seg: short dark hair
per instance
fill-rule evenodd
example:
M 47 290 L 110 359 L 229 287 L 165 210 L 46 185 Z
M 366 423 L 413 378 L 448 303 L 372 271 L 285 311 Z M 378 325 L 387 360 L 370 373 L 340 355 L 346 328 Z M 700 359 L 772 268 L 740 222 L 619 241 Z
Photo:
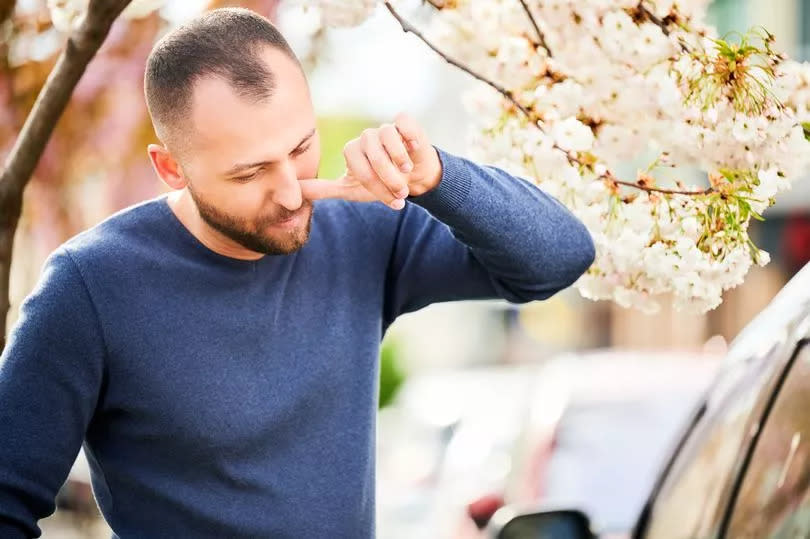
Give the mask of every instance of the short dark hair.
M 204 76 L 218 76 L 227 81 L 240 96 L 259 102 L 270 98 L 275 91 L 275 77 L 258 55 L 263 46 L 275 47 L 283 52 L 300 67 L 300 62 L 281 33 L 267 18 L 245 8 L 221 8 L 206 12 L 169 32 L 156 43 L 148 58 L 144 80 L 144 90 L 147 106 L 158 136 L 165 144 L 178 123 L 188 117 L 191 107 L 192 92 L 195 81 Z

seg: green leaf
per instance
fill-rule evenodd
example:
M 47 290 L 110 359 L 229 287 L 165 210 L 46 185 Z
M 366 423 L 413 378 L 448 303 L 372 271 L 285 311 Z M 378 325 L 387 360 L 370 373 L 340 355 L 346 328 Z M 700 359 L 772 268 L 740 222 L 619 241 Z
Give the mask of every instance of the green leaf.
M 744 223 L 748 218 L 750 213 L 752 213 L 750 206 L 751 205 L 741 199 L 739 204 L 740 210 L 740 220 Z
M 802 122 L 802 126 L 804 135 L 806 140 L 810 141 L 810 122 Z

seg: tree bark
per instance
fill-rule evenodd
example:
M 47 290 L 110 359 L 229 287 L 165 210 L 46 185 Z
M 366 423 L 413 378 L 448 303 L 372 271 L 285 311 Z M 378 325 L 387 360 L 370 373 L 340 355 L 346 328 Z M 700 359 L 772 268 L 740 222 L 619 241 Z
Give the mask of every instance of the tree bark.
M 22 209 L 23 192 L 33 173 L 51 135 L 85 69 L 106 38 L 113 23 L 131 0 L 90 0 L 86 14 L 79 27 L 70 36 L 53 69 L 38 96 L 0 172 L 0 354 L 5 346 L 6 339 L 5 334 L 7 316 L 10 308 L 9 284 L 13 242 Z M 11 14 L 14 1 L 0 0 L 0 14 L 9 6 L 7 16 Z
M 16 0 L 0 0 L 0 27 L 10 18 L 15 6 Z

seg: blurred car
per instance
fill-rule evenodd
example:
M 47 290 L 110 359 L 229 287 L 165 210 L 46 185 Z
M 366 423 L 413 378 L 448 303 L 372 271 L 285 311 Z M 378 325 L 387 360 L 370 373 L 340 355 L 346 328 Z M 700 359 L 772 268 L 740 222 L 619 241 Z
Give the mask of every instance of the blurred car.
M 434 371 L 409 377 L 391 407 L 381 410 L 378 421 L 377 506 L 378 537 L 385 539 L 419 537 L 456 538 L 480 536 L 481 532 L 468 515 L 486 515 L 478 524 L 482 525 L 502 504 L 552 498 L 593 502 L 585 507 L 597 509 L 629 530 L 633 522 L 624 505 L 615 504 L 616 492 L 631 493 L 641 506 L 659 468 L 716 368 L 716 358 L 695 354 L 606 350 L 560 356 L 548 362 Z M 601 484 L 589 484 L 588 466 L 610 468 Z M 635 448 L 631 455 L 622 450 L 627 444 Z
M 536 392 L 528 410 L 521 441 L 514 449 L 511 470 L 499 491 L 490 492 L 469 504 L 467 513 L 482 528 L 495 511 L 504 504 L 529 504 L 543 501 L 582 508 L 609 530 L 630 531 L 660 468 L 689 420 L 691 411 L 705 392 L 718 366 L 719 356 L 703 353 L 641 351 L 610 349 L 562 356 L 553 360 L 539 375 L 545 388 Z M 456 537 L 476 537 L 476 533 L 457 533 Z
M 809 264 L 799 272 L 733 342 L 717 376 L 706 396 L 697 407 L 676 448 L 670 456 L 638 516 L 630 537 L 641 539 L 731 538 L 736 539 L 789 539 L 810 537 L 810 367 L 810 268 Z M 492 518 L 488 530 L 490 536 L 502 539 L 542 538 L 566 539 L 606 537 L 601 524 L 579 506 L 510 506 L 499 509 Z

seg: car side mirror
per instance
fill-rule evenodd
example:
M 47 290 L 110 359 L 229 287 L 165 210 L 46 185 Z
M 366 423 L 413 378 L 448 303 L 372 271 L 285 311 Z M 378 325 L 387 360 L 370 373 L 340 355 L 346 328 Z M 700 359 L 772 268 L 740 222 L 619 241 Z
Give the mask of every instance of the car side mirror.
M 585 514 L 577 510 L 555 510 L 521 514 L 514 516 L 500 510 L 493 517 L 493 536 L 497 539 L 595 539 L 596 535 L 591 530 L 589 519 Z M 499 520 L 506 523 L 499 524 Z

